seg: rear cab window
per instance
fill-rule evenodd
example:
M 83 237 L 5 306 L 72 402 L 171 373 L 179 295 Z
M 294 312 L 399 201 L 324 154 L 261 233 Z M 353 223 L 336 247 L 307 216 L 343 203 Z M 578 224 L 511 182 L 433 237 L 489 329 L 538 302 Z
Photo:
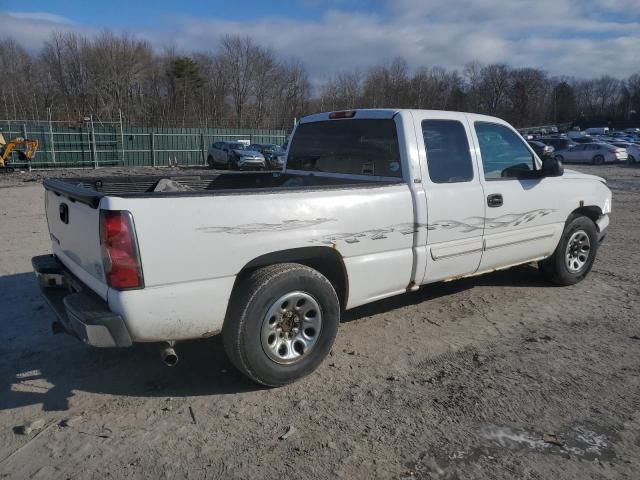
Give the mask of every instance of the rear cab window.
M 422 128 L 427 157 L 427 166 L 430 178 L 433 183 L 455 183 L 472 181 L 474 177 L 472 160 L 466 131 L 462 123 L 456 120 L 423 120 Z
M 298 126 L 292 139 L 287 161 L 287 170 L 385 177 L 402 178 L 403 173 L 396 125 L 394 119 L 352 119 L 348 120 L 332 120 L 304 123 Z

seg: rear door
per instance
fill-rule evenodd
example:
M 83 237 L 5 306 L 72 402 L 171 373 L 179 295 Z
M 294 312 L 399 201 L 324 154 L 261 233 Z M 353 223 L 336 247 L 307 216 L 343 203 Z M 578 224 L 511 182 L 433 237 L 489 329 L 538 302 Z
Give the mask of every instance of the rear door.
M 471 115 L 473 142 L 478 147 L 481 182 L 484 193 L 484 233 L 483 252 L 479 270 L 485 271 L 526 262 L 548 256 L 555 248 L 565 220 L 557 207 L 557 199 L 563 195 L 561 177 L 527 178 L 527 174 L 540 168 L 540 162 L 521 136 L 508 125 L 496 122 L 475 119 Z
M 426 164 L 428 171 L 422 174 L 427 205 L 427 264 L 423 283 L 426 283 L 473 273 L 477 270 L 481 259 L 484 222 L 483 191 L 479 179 L 474 153 L 470 147 L 468 125 L 463 114 L 440 112 L 414 112 L 414 120 L 420 154 L 424 156 L 421 163 Z
M 108 288 L 105 281 L 100 243 L 99 210 L 79 201 L 75 201 L 46 189 L 45 194 L 46 213 L 52 244 L 52 251 L 68 269 L 77 277 L 103 298 L 106 298 Z

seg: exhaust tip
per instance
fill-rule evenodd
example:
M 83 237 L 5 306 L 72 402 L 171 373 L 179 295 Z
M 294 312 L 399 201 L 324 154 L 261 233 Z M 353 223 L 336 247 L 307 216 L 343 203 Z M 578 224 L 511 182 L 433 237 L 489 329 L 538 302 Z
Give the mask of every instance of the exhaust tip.
M 167 366 L 171 367 L 177 365 L 179 361 L 179 357 L 171 345 L 172 344 L 166 344 L 161 350 L 161 357 L 163 361 Z
M 164 361 L 167 366 L 174 366 L 178 363 L 179 359 L 177 355 L 178 354 L 173 353 L 172 354 L 168 354 L 164 357 Z

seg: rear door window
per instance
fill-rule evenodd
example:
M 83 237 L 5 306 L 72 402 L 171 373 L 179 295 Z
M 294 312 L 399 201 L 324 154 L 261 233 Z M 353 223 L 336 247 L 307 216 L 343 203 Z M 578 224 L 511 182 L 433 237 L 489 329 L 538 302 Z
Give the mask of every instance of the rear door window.
M 455 120 L 423 120 L 422 125 L 423 134 L 427 156 L 427 162 L 430 179 L 435 183 L 447 183 L 468 182 L 473 180 L 474 175 L 467 134 L 462 123 Z
M 396 126 L 392 119 L 354 119 L 350 120 L 333 120 L 299 124 L 295 132 L 289 151 L 286 169 L 295 170 L 390 177 L 402 177 L 401 159 Z

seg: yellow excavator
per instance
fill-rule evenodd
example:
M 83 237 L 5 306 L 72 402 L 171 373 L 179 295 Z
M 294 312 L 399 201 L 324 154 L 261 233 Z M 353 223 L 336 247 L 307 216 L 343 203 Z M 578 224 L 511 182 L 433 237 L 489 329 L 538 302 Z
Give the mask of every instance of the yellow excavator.
M 0 172 L 12 172 L 14 171 L 13 167 L 9 166 L 10 153 L 15 150 L 18 154 L 21 161 L 26 161 L 29 165 L 29 171 L 31 167 L 30 163 L 38 148 L 39 144 L 38 140 L 32 140 L 19 137 L 13 139 L 7 142 L 1 132 L 0 135 Z

